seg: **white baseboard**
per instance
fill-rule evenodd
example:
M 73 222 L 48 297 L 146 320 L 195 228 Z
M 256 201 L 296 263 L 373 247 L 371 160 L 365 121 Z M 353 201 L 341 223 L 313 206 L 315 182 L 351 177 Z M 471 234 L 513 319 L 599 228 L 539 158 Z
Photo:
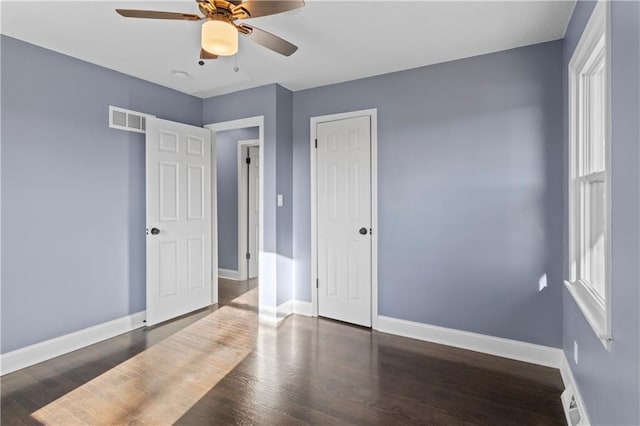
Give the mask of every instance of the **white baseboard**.
M 378 316 L 378 331 L 445 345 L 479 352 L 554 368 L 560 368 L 563 351 L 560 349 L 502 338 L 414 322 L 383 316 Z
M 269 322 L 279 325 L 285 318 L 293 313 L 294 303 L 293 299 L 288 301 L 276 307 L 262 306 L 259 309 L 259 315 L 260 319 Z
M 260 306 L 259 309 L 259 317 L 260 321 L 264 321 L 276 323 L 277 321 L 277 309 L 273 307 L 265 306 Z
M 277 311 L 278 318 L 281 320 L 294 313 L 294 301 L 290 300 L 286 302 L 278 306 Z
M 218 277 L 221 278 L 225 279 L 230 280 L 240 281 L 239 271 L 232 270 L 219 268 L 218 271 Z
M 312 311 L 311 302 L 308 302 L 296 300 L 289 300 L 276 308 L 270 307 L 260 307 L 260 319 L 272 323 L 279 324 L 288 316 L 295 313 L 296 314 L 307 316 L 312 316 Z
M 33 365 L 119 335 L 144 326 L 146 315 L 143 311 L 68 334 L 45 341 L 0 355 L 0 370 L 2 375 Z
M 561 362 L 560 371 L 565 388 L 565 391 L 562 395 L 562 399 L 563 407 L 568 425 L 572 425 L 573 424 L 570 417 L 570 409 L 569 405 L 573 396 L 577 403 L 577 407 L 580 417 L 580 421 L 575 425 L 586 426 L 591 425 L 589 418 L 587 409 L 576 382 L 569 362 L 563 350 Z
M 296 314 L 311 317 L 312 315 L 312 303 L 310 302 L 302 301 L 298 300 L 294 300 L 293 303 L 293 312 Z

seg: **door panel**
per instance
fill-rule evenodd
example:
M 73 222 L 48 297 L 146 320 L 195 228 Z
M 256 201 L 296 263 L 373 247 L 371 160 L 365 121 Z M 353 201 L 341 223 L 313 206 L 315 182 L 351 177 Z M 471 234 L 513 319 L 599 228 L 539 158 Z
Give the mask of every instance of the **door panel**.
M 203 288 L 205 281 L 205 267 L 206 261 L 204 257 L 205 252 L 204 247 L 205 243 L 203 237 L 197 237 L 193 238 L 189 238 L 187 242 L 187 255 L 188 277 L 188 286 L 189 290 Z
M 163 298 L 177 294 L 177 275 L 177 242 L 174 238 L 173 240 L 166 240 L 158 243 L 159 245 L 159 271 L 160 293 L 160 297 Z
M 174 221 L 178 221 L 178 163 L 168 163 L 160 162 L 158 165 L 160 173 L 160 186 L 159 190 L 160 204 L 161 208 L 159 218 L 159 222 Z
M 147 287 L 147 325 L 152 325 L 206 306 L 211 303 L 211 237 L 211 143 L 209 130 L 163 120 L 149 118 L 147 122 L 146 139 Z
M 198 165 L 187 165 L 187 178 L 188 196 L 187 207 L 188 205 L 187 219 L 192 220 L 203 220 L 204 216 L 205 196 L 204 191 L 205 187 L 204 178 L 205 173 L 204 166 Z
M 365 326 L 371 326 L 371 219 L 371 122 L 368 116 L 317 124 L 316 133 L 318 141 L 317 152 L 317 167 L 318 267 L 318 315 Z M 367 231 L 363 236 L 359 231 L 362 227 Z

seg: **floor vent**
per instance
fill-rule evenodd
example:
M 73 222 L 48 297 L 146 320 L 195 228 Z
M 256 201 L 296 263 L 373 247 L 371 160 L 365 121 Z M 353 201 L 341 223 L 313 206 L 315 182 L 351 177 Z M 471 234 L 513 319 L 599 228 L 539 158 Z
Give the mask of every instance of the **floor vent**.
M 575 393 L 572 386 L 568 386 L 562 394 L 561 397 L 563 407 L 567 422 L 568 426 L 584 426 L 588 424 L 584 420 L 585 416 L 583 414 L 582 408 L 579 403 Z
M 124 130 L 140 133 L 146 133 L 146 119 L 154 116 L 113 106 L 109 106 L 109 127 Z

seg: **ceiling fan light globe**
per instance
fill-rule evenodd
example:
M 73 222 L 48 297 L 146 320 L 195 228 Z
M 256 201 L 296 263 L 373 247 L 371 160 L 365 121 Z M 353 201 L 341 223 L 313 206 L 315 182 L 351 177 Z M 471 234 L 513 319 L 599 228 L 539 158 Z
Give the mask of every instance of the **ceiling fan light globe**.
M 202 47 L 206 51 L 219 56 L 228 56 L 236 54 L 238 50 L 238 32 L 234 25 L 227 22 L 218 20 L 209 20 L 202 25 L 202 37 L 201 41 Z

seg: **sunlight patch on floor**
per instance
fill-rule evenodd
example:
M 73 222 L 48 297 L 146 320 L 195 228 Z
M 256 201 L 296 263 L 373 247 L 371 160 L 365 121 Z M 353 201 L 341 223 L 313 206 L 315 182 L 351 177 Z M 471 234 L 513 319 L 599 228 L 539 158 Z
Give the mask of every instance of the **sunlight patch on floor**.
M 160 425 L 173 424 L 246 357 L 255 347 L 258 330 L 257 313 L 251 309 L 243 309 L 236 306 L 257 307 L 258 291 L 257 287 L 233 300 L 232 304 L 219 309 L 49 404 L 31 414 L 34 419 L 45 424 L 76 424 L 109 425 L 130 423 Z

